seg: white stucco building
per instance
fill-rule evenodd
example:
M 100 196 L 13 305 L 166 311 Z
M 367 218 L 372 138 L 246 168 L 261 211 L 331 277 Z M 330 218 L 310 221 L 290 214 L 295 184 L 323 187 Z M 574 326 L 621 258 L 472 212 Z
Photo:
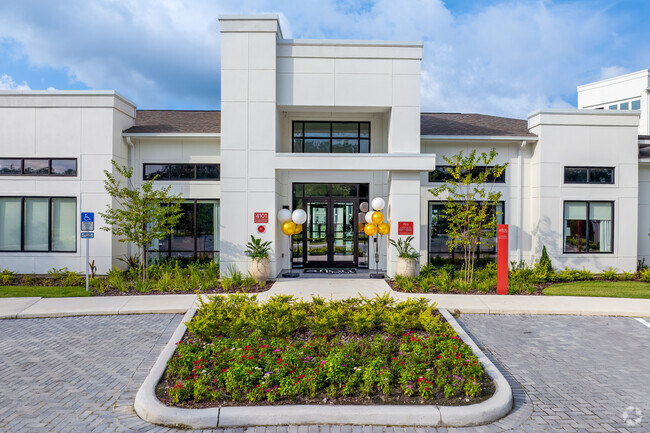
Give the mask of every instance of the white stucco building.
M 498 163 L 509 163 L 504 175 L 493 186 L 503 194 L 497 218 L 510 226 L 510 260 L 533 261 L 545 245 L 556 266 L 584 267 L 598 272 L 611 266 L 621 270 L 635 270 L 638 260 L 650 256 L 647 221 L 650 216 L 650 161 L 639 148 L 650 144 L 648 133 L 648 70 L 579 87 L 579 110 L 539 110 L 523 120 L 476 114 L 420 112 L 420 66 L 423 43 L 284 39 L 277 16 L 221 16 L 221 111 L 136 110 L 136 104 L 114 92 L 82 91 L 0 91 L 0 267 L 26 273 L 43 273 L 54 266 L 80 271 L 85 267 L 85 243 L 80 242 L 79 212 L 102 212 L 111 201 L 103 189 L 104 170 L 112 171 L 111 160 L 133 167 L 137 183 L 159 174 L 158 185 L 169 185 L 184 198 L 183 218 L 170 237 L 150 247 L 156 257 L 219 257 L 222 269 L 249 267 L 244 247 L 252 234 L 272 242 L 272 272 L 274 276 L 289 268 L 374 268 L 369 252 L 375 245 L 358 229 L 360 205 L 378 196 L 388 203 L 383 212 L 391 224 L 391 238 L 399 238 L 398 223 L 411 223 L 415 249 L 420 250 L 421 262 L 454 258 L 446 246 L 441 202 L 428 192 L 445 177 L 443 156 L 470 150 L 498 152 Z M 103 274 L 130 250 L 99 227 L 104 224 L 98 217 L 90 255 Z M 293 248 L 274 217 L 281 208 L 304 209 L 309 218 L 302 234 L 292 237 Z M 380 267 L 393 275 L 397 255 L 384 236 L 380 243 Z M 486 247 L 480 256 L 491 257 L 495 250 Z

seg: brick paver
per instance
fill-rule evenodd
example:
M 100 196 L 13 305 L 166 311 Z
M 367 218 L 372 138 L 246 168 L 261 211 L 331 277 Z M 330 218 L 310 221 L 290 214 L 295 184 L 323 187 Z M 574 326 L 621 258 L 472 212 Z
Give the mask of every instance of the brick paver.
M 510 381 L 515 395 L 515 409 L 507 417 L 493 424 L 472 428 L 441 428 L 435 429 L 356 426 L 289 426 L 216 430 L 225 433 L 353 433 L 516 432 L 650 432 L 650 373 L 648 367 L 650 356 L 650 329 L 629 318 L 550 316 L 463 315 L 460 321 L 492 358 Z M 181 319 L 180 315 L 135 315 L 131 316 L 104 316 L 0 321 L 0 432 L 120 432 L 141 431 L 154 432 L 179 431 L 145 423 L 133 413 L 132 405 L 135 394 L 162 348 Z M 639 408 L 643 413 L 641 424 L 629 426 L 624 422 L 623 414 L 628 407 Z M 628 411 L 631 421 L 636 412 Z

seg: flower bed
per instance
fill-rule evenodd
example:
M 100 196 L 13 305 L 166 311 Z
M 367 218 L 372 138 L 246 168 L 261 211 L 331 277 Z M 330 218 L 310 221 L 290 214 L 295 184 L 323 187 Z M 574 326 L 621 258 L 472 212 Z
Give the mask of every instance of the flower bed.
M 483 400 L 493 393 L 492 384 L 469 347 L 460 340 L 453 329 L 427 300 L 413 300 L 397 303 L 388 296 L 327 302 L 316 297 L 312 302 L 299 302 L 288 296 L 278 296 L 260 305 L 252 296 L 232 295 L 214 297 L 200 308 L 198 315 L 188 324 L 188 333 L 168 363 L 166 374 L 158 389 L 159 398 L 166 403 L 187 407 L 197 407 L 269 403 L 336 404 L 392 403 L 397 404 L 470 404 Z

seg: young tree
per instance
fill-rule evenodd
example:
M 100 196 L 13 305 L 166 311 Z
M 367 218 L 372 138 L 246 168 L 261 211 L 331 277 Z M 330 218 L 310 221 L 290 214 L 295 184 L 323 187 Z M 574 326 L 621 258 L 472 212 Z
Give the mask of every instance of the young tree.
M 110 231 L 119 238 L 119 242 L 130 242 L 138 246 L 139 275 L 144 281 L 147 277 L 147 247 L 156 239 L 162 239 L 168 236 L 172 228 L 182 216 L 180 210 L 182 200 L 179 195 L 169 195 L 171 185 L 160 189 L 155 189 L 154 184 L 156 177 L 143 183 L 141 187 L 137 188 L 132 183 L 133 170 L 112 161 L 117 173 L 126 180 L 126 186 L 114 175 L 105 170 L 105 190 L 117 203 L 116 207 L 107 206 L 106 212 L 99 212 L 109 226 L 101 227 L 106 231 Z
M 450 238 L 448 245 L 450 251 L 456 248 L 462 248 L 464 263 L 464 279 L 467 284 L 472 283 L 477 248 L 494 238 L 496 231 L 496 207 L 501 197 L 501 193 L 492 190 L 495 180 L 502 175 L 507 164 L 490 166 L 497 154 L 494 148 L 488 153 L 483 152 L 477 157 L 475 149 L 467 155 L 462 151 L 451 157 L 443 156 L 444 161 L 451 166 L 447 170 L 451 177 L 441 186 L 429 190 L 433 195 L 441 199 L 446 199 L 443 213 L 448 224 L 447 234 Z

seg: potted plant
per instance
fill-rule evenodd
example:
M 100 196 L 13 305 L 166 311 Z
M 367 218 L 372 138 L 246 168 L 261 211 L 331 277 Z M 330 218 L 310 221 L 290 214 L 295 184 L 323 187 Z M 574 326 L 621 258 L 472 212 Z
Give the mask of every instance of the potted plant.
M 249 270 L 251 275 L 261 286 L 265 285 L 270 275 L 270 269 L 269 254 L 271 241 L 262 242 L 261 238 L 256 238 L 251 235 L 251 241 L 247 243 L 247 249 L 244 253 L 252 259 Z
M 411 244 L 414 236 L 409 236 L 405 239 L 398 239 L 396 242 L 394 239 L 390 239 L 390 243 L 396 248 L 398 255 L 396 274 L 403 276 L 416 276 L 416 264 L 419 253 L 415 250 Z

